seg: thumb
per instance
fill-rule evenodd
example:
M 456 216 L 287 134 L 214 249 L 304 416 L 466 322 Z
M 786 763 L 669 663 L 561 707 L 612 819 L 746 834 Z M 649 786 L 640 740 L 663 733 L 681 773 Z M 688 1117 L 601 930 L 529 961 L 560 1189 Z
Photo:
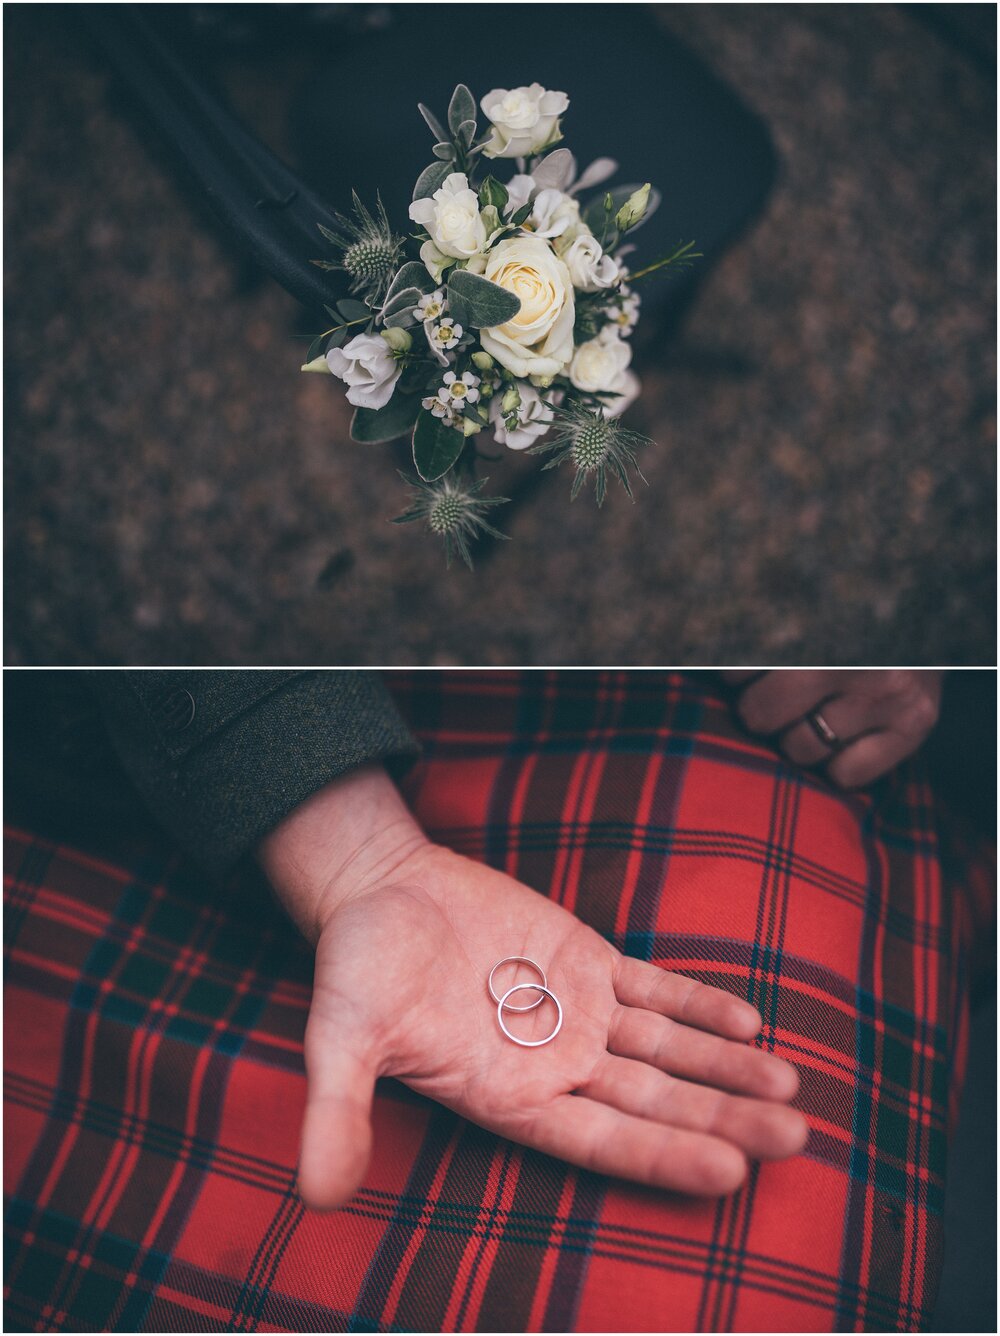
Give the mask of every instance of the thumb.
M 356 1043 L 345 1042 L 343 1029 L 325 1018 L 309 1023 L 305 1044 L 307 1091 L 298 1177 L 300 1195 L 307 1206 L 319 1210 L 331 1210 L 346 1204 L 361 1185 L 368 1166 L 372 1143 L 371 1113 L 377 1072 L 372 1057 L 364 1054 Z

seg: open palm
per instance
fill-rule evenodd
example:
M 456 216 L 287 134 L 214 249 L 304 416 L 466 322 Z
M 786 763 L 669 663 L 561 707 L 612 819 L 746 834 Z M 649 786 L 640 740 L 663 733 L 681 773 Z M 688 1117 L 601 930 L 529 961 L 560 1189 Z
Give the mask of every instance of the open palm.
M 505 875 L 437 846 L 429 846 L 390 879 L 343 903 L 328 919 L 318 943 L 314 991 L 306 1037 L 308 1096 L 300 1169 L 300 1187 L 307 1203 L 322 1208 L 345 1203 L 361 1183 L 371 1148 L 370 1112 L 375 1078 L 390 1075 L 495 1133 L 589 1169 L 693 1194 L 716 1195 L 737 1189 L 746 1172 L 746 1158 L 781 1158 L 801 1151 L 807 1135 L 805 1120 L 787 1105 L 799 1086 L 795 1068 L 746 1044 L 760 1029 L 755 1009 L 726 993 L 622 955 L 569 912 Z M 563 1027 L 551 1044 L 523 1048 L 502 1034 L 487 988 L 487 975 L 499 958 L 524 955 L 540 963 L 563 1007 Z M 552 1031 L 557 1014 L 549 999 L 528 1013 L 504 1013 L 508 1028 L 523 1039 L 540 1039 Z M 498 991 L 538 977 L 526 966 L 506 965 L 495 981 Z M 511 1001 L 522 1006 L 537 995 L 521 991 Z

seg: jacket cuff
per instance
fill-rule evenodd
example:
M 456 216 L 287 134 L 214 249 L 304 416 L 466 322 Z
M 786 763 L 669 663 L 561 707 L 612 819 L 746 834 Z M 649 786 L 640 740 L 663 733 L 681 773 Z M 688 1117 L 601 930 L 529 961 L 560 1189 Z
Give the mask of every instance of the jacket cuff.
M 92 675 L 114 746 L 125 768 L 153 814 L 185 850 L 214 875 L 226 872 L 254 849 L 261 839 L 298 805 L 331 780 L 364 764 L 383 763 L 395 774 L 407 769 L 420 751 L 379 676 L 363 671 L 184 671 L 99 672 Z

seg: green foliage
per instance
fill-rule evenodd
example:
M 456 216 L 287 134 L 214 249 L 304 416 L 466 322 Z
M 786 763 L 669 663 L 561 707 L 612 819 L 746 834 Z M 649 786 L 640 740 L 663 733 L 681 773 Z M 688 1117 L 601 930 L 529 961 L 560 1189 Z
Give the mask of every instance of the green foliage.
M 464 125 L 467 121 L 472 123 L 472 135 L 475 135 L 476 109 L 475 101 L 467 86 L 463 84 L 458 84 L 453 93 L 448 108 L 448 126 L 453 136 L 459 138 Z
M 389 442 L 407 434 L 412 428 L 420 410 L 420 396 L 416 394 L 406 394 L 397 388 L 391 399 L 383 408 L 375 410 L 362 408 L 356 409 L 351 426 L 351 438 L 361 443 L 377 444 Z
M 414 201 L 432 196 L 443 184 L 447 176 L 455 169 L 451 162 L 437 161 L 428 166 L 419 176 L 415 185 L 412 198 Z
M 453 270 L 448 281 L 449 310 L 464 327 L 479 329 L 492 327 L 506 323 L 520 310 L 520 301 L 517 297 L 482 277 L 465 270 Z
M 421 410 L 416 419 L 412 443 L 414 464 L 419 475 L 425 482 L 431 482 L 443 477 L 456 462 L 465 444 L 465 438 L 461 431 L 446 425 L 442 420 L 426 410 Z

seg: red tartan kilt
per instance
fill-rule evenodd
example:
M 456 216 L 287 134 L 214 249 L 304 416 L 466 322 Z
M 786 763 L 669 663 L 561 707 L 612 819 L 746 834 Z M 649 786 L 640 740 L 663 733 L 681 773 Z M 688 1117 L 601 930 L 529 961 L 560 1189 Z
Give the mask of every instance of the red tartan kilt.
M 364 1187 L 347 1209 L 326 1217 L 303 1209 L 293 1185 L 304 1090 L 301 1044 L 309 995 L 309 954 L 263 889 L 247 879 L 219 891 L 164 848 L 82 850 L 55 846 L 40 833 L 8 832 L 6 855 L 6 1328 L 43 1330 L 626 1331 L 918 1330 L 928 1319 L 939 1273 L 946 1132 L 961 1080 L 967 1019 L 967 957 L 978 900 L 989 898 L 990 862 L 956 855 L 919 763 L 907 765 L 866 796 L 841 796 L 744 736 L 710 680 L 671 673 L 394 674 L 392 682 L 427 751 L 404 787 L 421 819 L 440 841 L 504 870 L 565 905 L 626 951 L 750 998 L 766 1019 L 760 1044 L 799 1065 L 811 1139 L 802 1157 L 754 1168 L 744 1190 L 720 1203 L 689 1200 L 584 1173 L 490 1135 L 393 1082 L 381 1083 L 375 1105 L 375 1155 Z

